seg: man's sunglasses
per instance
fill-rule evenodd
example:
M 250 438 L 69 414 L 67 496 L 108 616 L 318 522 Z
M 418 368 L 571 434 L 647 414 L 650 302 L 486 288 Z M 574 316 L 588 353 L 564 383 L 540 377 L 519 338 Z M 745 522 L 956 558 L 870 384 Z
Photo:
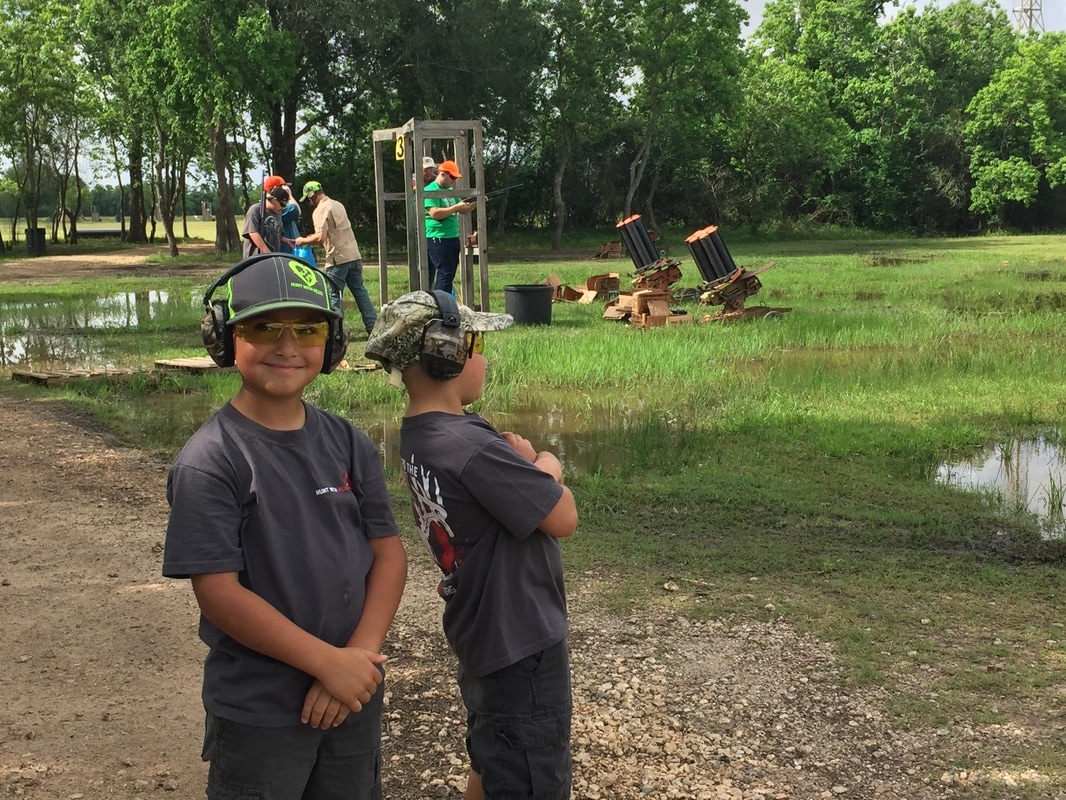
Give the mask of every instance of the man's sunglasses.
M 291 333 L 297 345 L 303 347 L 324 346 L 328 339 L 330 326 L 328 321 L 310 322 L 281 322 L 251 321 L 238 323 L 233 326 L 235 336 L 251 344 L 261 345 L 274 343 L 279 340 L 283 332 L 288 329 Z
M 482 354 L 484 351 L 484 337 L 483 332 L 477 331 L 465 331 L 465 344 L 468 358 L 475 353 Z

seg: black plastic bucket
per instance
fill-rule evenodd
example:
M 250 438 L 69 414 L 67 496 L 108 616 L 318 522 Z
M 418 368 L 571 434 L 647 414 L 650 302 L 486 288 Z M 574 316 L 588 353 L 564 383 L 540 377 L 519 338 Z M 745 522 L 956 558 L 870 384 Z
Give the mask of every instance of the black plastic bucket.
M 36 228 L 25 228 L 28 255 L 33 256 L 42 255 L 46 254 L 46 229 L 41 226 Z
M 554 288 L 550 285 L 512 285 L 504 287 L 505 311 L 513 317 L 516 324 L 550 324 L 552 299 Z

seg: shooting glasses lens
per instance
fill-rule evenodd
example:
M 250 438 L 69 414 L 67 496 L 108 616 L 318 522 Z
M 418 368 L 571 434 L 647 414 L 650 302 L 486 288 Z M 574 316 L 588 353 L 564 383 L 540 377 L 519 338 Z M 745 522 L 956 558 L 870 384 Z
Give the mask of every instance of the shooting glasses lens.
M 465 343 L 468 357 L 475 353 L 482 354 L 484 351 L 484 336 L 483 332 L 477 331 L 467 331 L 465 334 Z
M 278 341 L 285 330 L 289 330 L 298 346 L 309 347 L 326 345 L 329 333 L 329 325 L 328 321 L 308 322 L 272 322 L 251 320 L 253 321 L 234 324 L 234 335 L 246 342 L 258 345 L 270 344 Z

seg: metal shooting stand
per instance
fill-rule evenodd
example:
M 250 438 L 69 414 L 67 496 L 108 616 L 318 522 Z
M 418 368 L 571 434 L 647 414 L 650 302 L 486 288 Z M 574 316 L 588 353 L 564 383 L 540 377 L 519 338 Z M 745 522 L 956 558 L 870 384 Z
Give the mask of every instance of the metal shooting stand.
M 668 287 L 681 278 L 680 262 L 666 256 L 666 251 L 657 247 L 639 215 L 633 215 L 616 224 L 623 246 L 629 254 L 636 270 L 636 277 L 633 284 L 635 289 L 653 289 L 657 291 L 668 291 Z
M 722 239 L 717 226 L 710 226 L 695 232 L 686 238 L 686 244 L 705 283 L 701 289 L 700 302 L 710 305 L 723 305 L 722 309 L 706 321 L 732 321 L 757 318 L 776 318 L 792 309 L 775 307 L 745 307 L 746 301 L 759 292 L 762 285 L 757 275 L 774 266 L 775 262 L 770 262 L 753 272 L 737 266 Z
M 457 273 L 461 302 L 473 308 L 489 311 L 488 254 L 485 187 L 483 167 L 482 123 L 478 120 L 456 121 L 431 121 L 412 118 L 401 127 L 373 131 L 373 141 L 378 230 L 378 253 L 380 276 L 380 303 L 389 301 L 387 278 L 386 201 L 405 201 L 408 262 L 408 290 L 433 290 L 429 283 L 424 200 L 428 197 L 452 197 L 477 202 L 476 217 L 477 242 L 473 243 L 470 215 L 460 215 L 460 259 Z M 450 153 L 463 176 L 452 190 L 425 191 L 421 180 L 423 156 L 434 155 L 434 144 L 442 140 L 448 144 L 437 145 L 437 153 Z M 386 179 L 384 152 L 386 142 L 392 145 L 394 161 L 402 163 L 404 192 L 385 191 Z M 478 266 L 479 303 L 475 298 L 474 260 Z M 390 170 L 390 181 L 395 181 L 394 170 Z

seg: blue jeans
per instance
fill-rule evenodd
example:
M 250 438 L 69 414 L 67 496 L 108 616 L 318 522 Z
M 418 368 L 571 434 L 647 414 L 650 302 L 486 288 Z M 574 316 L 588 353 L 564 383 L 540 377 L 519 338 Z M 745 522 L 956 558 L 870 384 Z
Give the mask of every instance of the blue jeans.
M 570 735 L 572 708 L 568 648 L 565 640 L 487 676 L 473 677 L 458 669 L 458 681 L 468 717 L 467 748 L 473 771 L 481 776 L 485 798 L 536 798 L 540 800 L 570 800 L 572 778 Z
M 384 688 L 382 683 L 369 703 L 358 714 L 350 714 L 340 726 L 324 731 L 303 724 L 278 728 L 257 728 L 207 714 L 202 758 L 209 763 L 207 800 L 232 800 L 239 798 L 262 800 L 381 800 L 381 716 Z
M 334 307 L 339 310 L 343 310 L 342 301 L 342 295 L 345 285 L 350 289 L 360 313 L 364 327 L 369 335 L 378 317 L 368 292 L 363 282 L 363 267 L 361 259 L 349 262 L 325 267 L 324 272 L 330 280 L 332 302 Z
M 427 253 L 429 265 L 428 274 L 430 286 L 435 289 L 440 289 L 452 294 L 454 280 L 458 265 L 460 252 L 460 238 L 427 238 Z

